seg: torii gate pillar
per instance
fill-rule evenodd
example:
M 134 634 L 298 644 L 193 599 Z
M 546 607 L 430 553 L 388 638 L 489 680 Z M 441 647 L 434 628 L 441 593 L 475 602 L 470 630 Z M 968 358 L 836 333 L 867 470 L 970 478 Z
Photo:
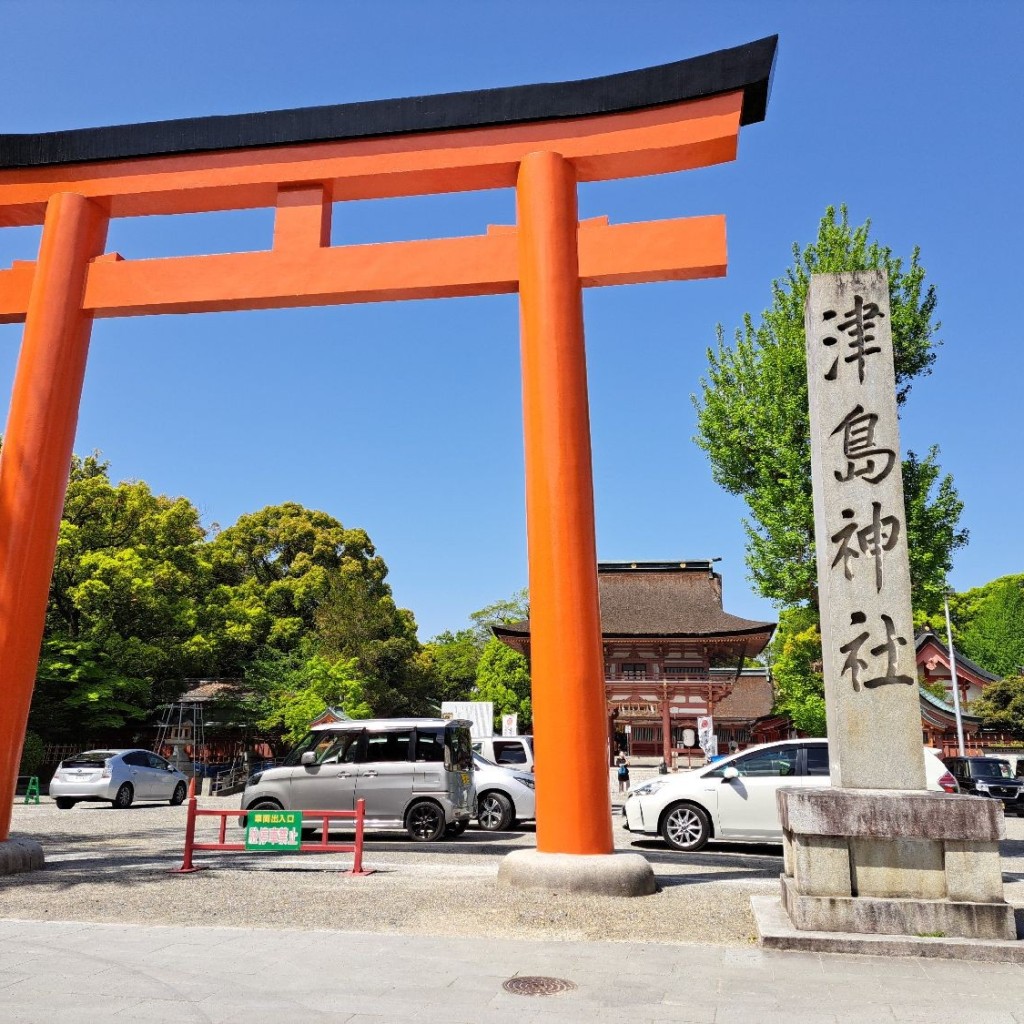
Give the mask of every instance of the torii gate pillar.
M 535 642 L 532 647 L 535 753 L 538 763 L 576 765 L 577 799 L 566 804 L 563 791 L 553 785 L 537 788 L 537 847 L 540 851 L 585 854 L 609 853 L 612 847 L 605 748 L 603 661 L 598 590 L 591 452 L 581 289 L 578 270 L 576 178 L 571 164 L 555 152 L 535 152 L 523 159 L 517 182 L 523 399 L 530 607 Z

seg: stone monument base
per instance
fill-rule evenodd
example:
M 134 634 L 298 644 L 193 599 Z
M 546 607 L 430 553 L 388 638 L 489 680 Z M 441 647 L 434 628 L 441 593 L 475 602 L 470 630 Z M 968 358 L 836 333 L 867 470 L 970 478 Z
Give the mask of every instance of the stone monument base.
M 1003 807 L 998 800 L 915 791 L 826 789 L 781 789 L 777 797 L 784 836 L 784 873 L 782 877 L 782 902 L 795 928 L 809 931 L 1011 940 L 1017 936 L 1013 910 L 1004 900 L 998 842 L 1004 835 Z
M 36 841 L 25 838 L 11 838 L 5 841 L 0 842 L 0 875 L 20 873 L 38 870 L 44 868 L 44 855 L 42 846 Z
M 632 897 L 653 894 L 657 889 L 652 867 L 642 855 L 629 853 L 614 853 L 595 855 L 582 855 L 540 852 L 533 849 L 522 849 L 504 856 L 498 872 L 499 881 L 521 888 L 535 888 L 567 892 L 581 892 L 614 896 Z

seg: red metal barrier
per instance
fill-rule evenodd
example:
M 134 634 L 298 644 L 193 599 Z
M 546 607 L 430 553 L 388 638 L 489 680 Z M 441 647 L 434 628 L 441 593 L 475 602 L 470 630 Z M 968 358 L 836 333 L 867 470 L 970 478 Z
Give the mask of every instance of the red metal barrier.
M 302 827 L 311 827 L 305 823 L 310 819 L 319 820 L 322 827 L 320 840 L 312 843 L 301 842 L 298 850 L 290 852 L 309 853 L 354 853 L 353 868 L 340 873 L 354 875 L 367 875 L 373 873 L 373 869 L 364 869 L 362 865 L 365 807 L 365 800 L 359 799 L 354 811 L 340 810 L 303 810 L 302 815 Z M 226 831 L 229 818 L 245 818 L 248 812 L 237 809 L 198 809 L 193 778 L 189 786 L 183 863 L 180 868 L 172 869 L 170 873 L 190 873 L 205 870 L 207 866 L 195 866 L 192 857 L 194 850 L 223 851 L 246 851 L 245 842 L 226 842 Z M 331 843 L 328 829 L 330 820 L 347 819 L 355 821 L 355 838 L 352 844 Z M 197 817 L 215 817 L 220 819 L 217 842 L 197 842 L 195 838 Z

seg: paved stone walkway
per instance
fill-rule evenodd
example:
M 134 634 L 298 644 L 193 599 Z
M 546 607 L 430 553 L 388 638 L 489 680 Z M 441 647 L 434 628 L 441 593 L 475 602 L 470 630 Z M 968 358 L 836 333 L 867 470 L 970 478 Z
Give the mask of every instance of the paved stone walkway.
M 158 1024 L 279 1024 L 296 1021 L 377 1024 L 426 1019 L 461 1024 L 585 1022 L 589 1024 L 687 1024 L 875 1024 L 899 1020 L 951 1024 L 1024 1024 L 1024 968 L 1013 965 L 783 953 L 722 946 L 450 938 L 349 932 L 167 927 L 0 920 L 0 1019 L 6 1022 L 97 1024 L 129 1020 Z M 509 995 L 502 983 L 516 975 L 557 977 L 576 984 L 573 990 L 548 997 Z M 344 906 L 317 905 L 309 908 L 326 922 L 344 919 Z M 265 907 L 266 924 L 273 925 L 273 904 Z

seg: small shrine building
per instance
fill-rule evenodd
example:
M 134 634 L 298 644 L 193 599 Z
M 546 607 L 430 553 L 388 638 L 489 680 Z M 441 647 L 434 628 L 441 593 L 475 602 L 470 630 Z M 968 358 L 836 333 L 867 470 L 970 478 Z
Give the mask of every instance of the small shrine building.
M 751 741 L 747 731 L 753 718 L 770 710 L 772 694 L 763 669 L 744 674 L 744 661 L 760 654 L 772 636 L 776 624 L 740 618 L 723 611 L 722 580 L 710 559 L 678 562 L 607 562 L 598 564 L 598 576 L 608 718 L 609 759 L 622 747 L 633 757 L 662 757 L 671 766 L 696 755 L 697 717 L 709 715 L 714 719 L 721 751 Z M 529 657 L 530 620 L 493 626 L 494 635 L 510 646 Z M 734 737 L 729 730 L 731 724 L 741 731 Z

